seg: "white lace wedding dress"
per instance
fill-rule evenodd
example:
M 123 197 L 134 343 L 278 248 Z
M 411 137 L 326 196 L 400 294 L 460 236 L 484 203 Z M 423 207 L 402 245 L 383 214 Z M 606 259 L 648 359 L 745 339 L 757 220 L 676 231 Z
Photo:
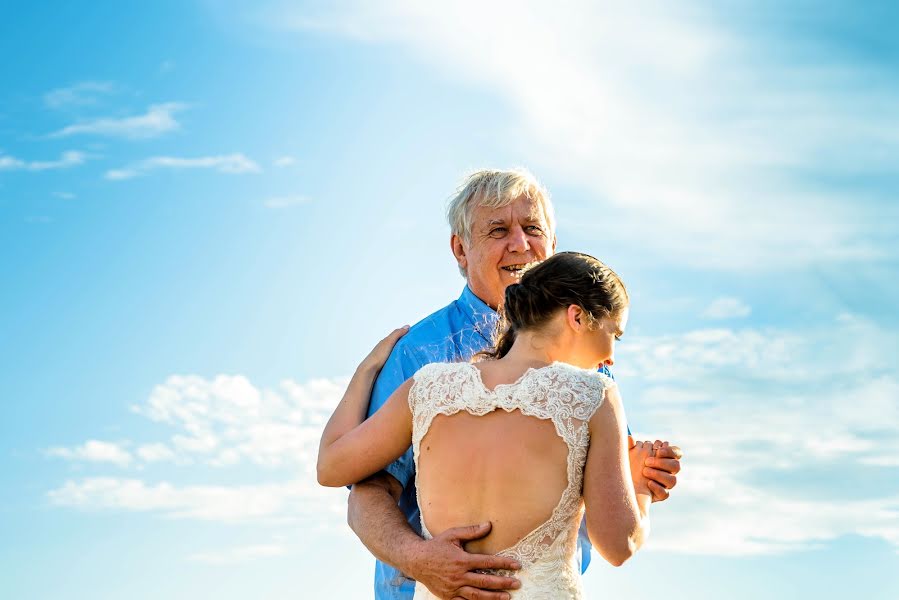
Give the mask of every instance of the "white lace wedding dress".
M 583 512 L 582 490 L 583 472 L 589 445 L 588 421 L 605 398 L 605 389 L 616 384 L 608 376 L 562 363 L 555 363 L 539 369 L 530 369 L 515 383 L 498 385 L 493 391 L 484 387 L 479 368 L 469 363 L 435 363 L 424 367 L 416 373 L 408 398 L 413 419 L 412 445 L 415 466 L 418 470 L 420 444 L 436 415 L 450 415 L 462 411 L 481 416 L 500 408 L 508 412 L 518 409 L 522 414 L 553 422 L 556 432 L 567 444 L 567 486 L 549 519 L 537 527 L 513 546 L 497 553 L 518 560 L 523 567 L 518 572 L 489 571 L 493 573 L 512 576 L 521 580 L 521 589 L 509 591 L 516 600 L 553 600 L 582 598 L 580 571 L 576 555 L 577 535 Z M 423 584 L 416 583 L 414 600 L 436 599 Z M 425 524 L 425 514 L 421 510 L 421 524 L 424 538 L 432 537 Z

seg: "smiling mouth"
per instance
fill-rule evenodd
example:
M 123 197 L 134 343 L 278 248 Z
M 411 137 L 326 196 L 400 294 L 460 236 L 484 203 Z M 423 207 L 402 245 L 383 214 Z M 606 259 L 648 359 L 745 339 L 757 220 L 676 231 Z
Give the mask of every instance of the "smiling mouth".
M 518 264 L 516 265 L 509 265 L 501 267 L 501 269 L 511 274 L 515 277 L 520 278 L 523 271 L 529 264 Z

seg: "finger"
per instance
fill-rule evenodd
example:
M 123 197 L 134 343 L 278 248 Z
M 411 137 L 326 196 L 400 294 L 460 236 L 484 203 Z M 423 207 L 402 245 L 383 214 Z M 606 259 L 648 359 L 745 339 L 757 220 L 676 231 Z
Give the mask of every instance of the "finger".
M 666 500 L 670 496 L 670 492 L 665 488 L 654 481 L 649 480 L 648 485 L 649 489 L 652 495 L 652 501 L 657 502 Z
M 681 457 L 682 453 L 678 447 L 672 446 L 663 446 L 658 448 L 656 452 L 656 457 L 659 458 L 678 459 Z
M 670 458 L 679 459 L 683 457 L 683 453 L 679 446 L 672 446 L 664 446 L 658 449 L 656 456 L 663 458 Z
M 468 586 L 485 590 L 500 590 L 516 589 L 521 585 L 518 579 L 513 578 L 474 572 L 468 572 L 463 578 L 463 583 Z
M 453 540 L 463 540 L 467 541 L 481 538 L 487 535 L 490 531 L 492 527 L 491 522 L 486 522 L 481 524 L 459 527 L 450 529 L 441 534 Z
M 397 340 L 408 332 L 409 328 L 409 325 L 405 325 L 396 329 L 389 334 L 384 338 L 385 341 L 390 340 L 396 341 Z
M 669 473 L 662 471 L 645 467 L 644 467 L 642 471 L 643 476 L 650 480 L 658 483 L 669 490 L 676 485 L 676 477 Z
M 645 458 L 644 466 L 673 474 L 677 474 L 680 470 L 680 463 L 678 460 L 671 458 L 660 458 L 658 454 L 654 457 Z
M 497 569 L 508 570 L 517 570 L 521 568 L 521 564 L 517 561 L 508 557 L 497 555 L 472 554 L 468 556 L 468 560 L 465 567 L 470 571 L 477 570 Z
M 467 600 L 510 600 L 511 597 L 509 593 L 505 592 L 494 592 L 483 590 L 469 586 L 464 586 L 457 591 L 458 596 Z

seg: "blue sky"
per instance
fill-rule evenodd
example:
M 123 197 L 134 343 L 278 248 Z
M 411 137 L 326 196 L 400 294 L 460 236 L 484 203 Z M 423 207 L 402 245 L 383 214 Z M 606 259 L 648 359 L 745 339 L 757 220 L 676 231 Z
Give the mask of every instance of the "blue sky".
M 456 4 L 396 3 L 160 2 L 144 7 L 107 3 L 14 8 L 0 26 L 0 80 L 0 403 L 1 587 L 9 598 L 368 597 L 372 561 L 342 521 L 345 491 L 318 489 L 312 470 L 319 431 L 356 363 L 388 329 L 424 316 L 457 296 L 463 285 L 450 255 L 442 205 L 462 175 L 471 168 L 526 166 L 545 182 L 557 205 L 559 248 L 586 251 L 607 261 L 624 277 L 634 298 L 629 328 L 615 370 L 637 436 L 667 438 L 685 448 L 684 471 L 670 501 L 654 509 L 652 539 L 642 553 L 620 570 L 595 563 L 584 579 L 591 597 L 661 593 L 677 598 L 899 597 L 899 460 L 892 448 L 899 435 L 899 371 L 895 363 L 899 294 L 899 48 L 890 26 L 899 15 L 891 3 L 805 2 L 501 4 Z

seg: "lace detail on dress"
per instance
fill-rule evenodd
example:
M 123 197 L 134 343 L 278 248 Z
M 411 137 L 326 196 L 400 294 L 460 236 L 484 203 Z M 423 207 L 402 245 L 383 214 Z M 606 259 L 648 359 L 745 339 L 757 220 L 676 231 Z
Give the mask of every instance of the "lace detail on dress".
M 513 546 L 496 554 L 518 559 L 523 569 L 510 574 L 522 580 L 522 586 L 512 597 L 523 599 L 580 597 L 580 575 L 575 557 L 577 534 L 583 511 L 582 492 L 583 472 L 590 440 L 588 422 L 605 397 L 605 389 L 616 384 L 608 376 L 557 362 L 539 369 L 530 369 L 515 383 L 498 385 L 491 392 L 483 383 L 479 369 L 471 363 L 433 363 L 416 372 L 409 394 L 409 403 L 413 418 L 412 446 L 415 465 L 418 470 L 420 444 L 436 415 L 452 415 L 462 410 L 480 417 L 500 408 L 506 411 L 520 410 L 522 414 L 553 422 L 556 432 L 567 444 L 567 486 L 548 520 L 537 527 Z M 415 598 L 428 597 L 426 589 L 419 584 Z M 425 524 L 422 510 L 421 525 L 426 540 L 432 537 Z

